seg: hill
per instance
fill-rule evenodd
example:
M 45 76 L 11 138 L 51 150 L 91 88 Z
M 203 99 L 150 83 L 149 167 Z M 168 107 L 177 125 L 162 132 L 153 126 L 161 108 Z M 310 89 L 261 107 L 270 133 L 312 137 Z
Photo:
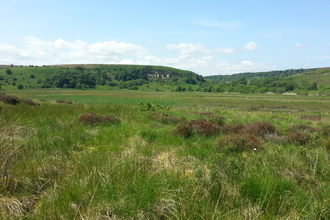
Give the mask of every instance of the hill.
M 205 78 L 212 80 L 212 81 L 221 83 L 222 82 L 226 82 L 234 80 L 236 80 L 243 77 L 248 80 L 254 78 L 254 77 L 263 78 L 281 77 L 285 77 L 303 73 L 313 71 L 316 69 L 289 69 L 287 70 L 280 70 L 264 72 L 252 72 L 240 73 L 229 75 L 220 75 L 206 76 Z
M 200 85 L 205 83 L 205 79 L 201 76 L 191 71 L 183 70 L 169 67 L 159 66 L 137 65 L 115 65 L 77 64 L 69 64 L 67 65 L 62 65 L 44 66 L 40 67 L 36 66 L 6 66 L 4 65 L 0 66 L 0 82 L 3 87 L 11 87 L 20 86 L 20 88 L 75 88 L 79 89 L 100 88 L 115 88 L 136 90 L 140 88 L 157 88 L 160 84 L 165 85 L 164 89 L 170 89 L 171 86 L 176 85 Z
M 207 90 L 219 92 L 228 92 L 251 93 L 262 93 L 271 92 L 280 94 L 288 92 L 307 95 L 308 94 L 328 95 L 330 90 L 329 84 L 330 82 L 330 68 L 317 68 L 313 69 L 296 69 L 272 71 L 268 72 L 250 73 L 242 73 L 230 75 L 204 77 L 217 83 Z

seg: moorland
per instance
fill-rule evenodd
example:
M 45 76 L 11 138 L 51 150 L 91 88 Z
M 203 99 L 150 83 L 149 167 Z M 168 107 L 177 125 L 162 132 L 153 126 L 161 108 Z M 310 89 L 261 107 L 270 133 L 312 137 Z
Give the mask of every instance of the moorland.
M 95 88 L 66 89 L 53 86 L 46 88 L 27 88 L 22 78 L 28 79 L 16 71 L 19 67 L 0 70 L 10 78 L 14 73 L 23 88 L 17 88 L 10 80 L 2 84 L 3 92 L 0 96 L 0 218 L 5 219 L 330 219 L 330 172 L 328 168 L 330 145 L 330 101 L 326 93 L 319 93 L 323 83 L 317 81 L 317 90 L 305 90 L 309 95 L 286 95 L 274 92 L 262 92 L 250 93 L 205 91 L 196 88 L 213 87 L 219 85 L 206 78 L 193 78 L 197 84 L 189 84 L 179 77 L 174 84 L 156 80 L 138 86 L 138 90 L 97 84 Z M 290 76 L 297 85 L 303 85 L 297 78 L 318 72 L 321 76 L 328 77 L 324 70 L 315 70 Z M 176 88 L 190 85 L 194 91 L 176 92 Z M 32 84 L 39 73 L 35 72 L 29 80 Z M 304 78 L 305 85 L 315 83 Z M 31 70 L 40 69 L 44 67 L 26 67 Z M 111 79 L 117 84 L 121 81 Z M 11 74 L 6 73 L 7 69 L 11 70 Z

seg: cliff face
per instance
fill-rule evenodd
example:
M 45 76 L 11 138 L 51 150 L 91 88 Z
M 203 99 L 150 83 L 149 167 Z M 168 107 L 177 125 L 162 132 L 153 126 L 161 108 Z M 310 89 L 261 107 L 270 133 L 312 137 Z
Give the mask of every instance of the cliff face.
M 163 74 L 157 72 L 157 71 L 154 73 L 150 73 L 148 74 L 148 78 L 155 79 L 165 79 L 163 80 L 168 79 L 170 78 L 170 74 Z

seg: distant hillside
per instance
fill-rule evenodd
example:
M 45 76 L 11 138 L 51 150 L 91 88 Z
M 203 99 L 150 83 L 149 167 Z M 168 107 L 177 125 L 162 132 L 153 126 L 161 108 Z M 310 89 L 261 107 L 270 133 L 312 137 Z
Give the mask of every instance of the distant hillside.
M 304 69 L 277 71 L 254 73 L 243 73 L 231 75 L 204 77 L 216 82 L 214 85 L 207 88 L 207 91 L 218 92 L 228 92 L 251 93 L 263 93 L 270 92 L 280 94 L 289 92 L 304 95 L 312 94 L 317 95 L 330 95 L 330 68 L 318 68 L 316 69 Z
M 201 76 L 191 71 L 183 70 L 169 67 L 159 66 L 137 65 L 117 65 L 72 64 L 68 65 L 59 65 L 36 67 L 38 66 L 6 66 L 4 65 L 0 66 L 0 82 L 2 87 L 11 86 L 20 86 L 20 88 L 67 88 L 86 89 L 100 87 L 112 87 L 131 89 L 135 90 L 142 86 L 146 87 L 146 85 L 153 83 L 173 85 L 194 85 L 196 86 L 205 83 L 205 79 Z
M 252 72 L 240 73 L 229 75 L 220 75 L 206 76 L 205 78 L 209 79 L 215 82 L 221 83 L 222 82 L 228 82 L 234 80 L 236 80 L 243 77 L 248 80 L 255 77 L 262 78 L 282 77 L 285 77 L 303 73 L 306 72 L 314 71 L 316 69 L 290 69 L 286 70 L 280 70 L 264 72 Z

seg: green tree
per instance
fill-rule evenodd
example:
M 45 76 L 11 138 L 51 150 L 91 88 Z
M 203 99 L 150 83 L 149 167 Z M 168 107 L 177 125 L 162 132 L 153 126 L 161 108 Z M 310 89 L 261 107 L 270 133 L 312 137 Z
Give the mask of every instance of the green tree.
M 8 75 L 12 74 L 12 71 L 11 70 L 7 68 L 6 71 L 6 72 Z
M 21 84 L 20 84 L 18 85 L 17 86 L 18 89 L 23 89 L 25 87 Z

